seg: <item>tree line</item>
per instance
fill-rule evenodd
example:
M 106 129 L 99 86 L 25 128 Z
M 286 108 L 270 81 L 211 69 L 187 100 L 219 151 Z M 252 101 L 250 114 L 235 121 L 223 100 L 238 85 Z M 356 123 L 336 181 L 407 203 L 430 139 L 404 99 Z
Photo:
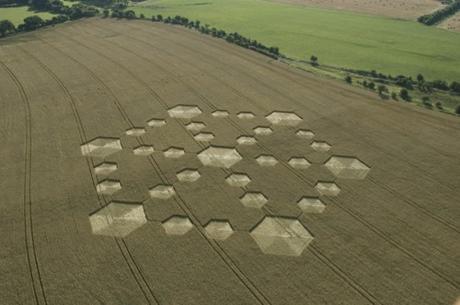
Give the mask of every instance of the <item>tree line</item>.
M 426 25 L 432 25 L 436 24 L 460 11 L 460 0 L 452 0 L 451 3 L 444 7 L 438 10 L 433 12 L 433 13 L 421 16 L 417 19 L 420 23 L 422 23 Z
M 35 30 L 44 26 L 53 25 L 71 20 L 81 19 L 79 18 L 96 16 L 100 11 L 95 7 L 80 3 L 75 4 L 71 7 L 65 6 L 61 0 L 31 0 L 29 3 L 32 9 L 40 11 L 46 11 L 57 14 L 50 19 L 44 21 L 40 16 L 34 15 L 25 18 L 22 24 L 20 24 L 16 27 L 10 20 L 0 20 L 0 37 L 1 37 L 18 32 L 29 31 Z M 22 0 L 16 0 L 16 5 L 22 5 Z
M 426 80 L 422 73 L 417 75 L 416 79 L 414 79 L 410 76 L 400 75 L 394 76 L 381 73 L 374 70 L 370 71 L 363 70 L 347 69 L 341 69 L 344 71 L 363 76 L 373 78 L 376 82 L 384 84 L 388 84 L 390 83 L 409 90 L 416 88 L 423 92 L 428 93 L 432 93 L 435 89 L 437 90 L 454 93 L 455 94 L 460 94 L 460 83 L 456 81 L 452 81 L 451 84 L 444 80 L 436 80 L 430 81 Z

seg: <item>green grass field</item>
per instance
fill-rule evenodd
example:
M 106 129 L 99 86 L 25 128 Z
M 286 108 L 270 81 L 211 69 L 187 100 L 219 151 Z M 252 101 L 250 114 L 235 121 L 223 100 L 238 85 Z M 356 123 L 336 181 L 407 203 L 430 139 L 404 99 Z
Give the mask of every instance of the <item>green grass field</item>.
M 329 10 L 280 4 L 259 0 L 148 0 L 131 7 L 138 13 L 142 13 L 148 17 L 158 14 L 168 16 L 181 15 L 229 31 L 235 31 L 269 45 L 278 46 L 284 54 L 299 59 L 309 58 L 313 54 L 319 57 L 320 63 L 338 66 L 370 70 L 374 69 L 381 72 L 393 74 L 416 75 L 421 72 L 428 79 L 460 80 L 460 34 L 436 28 L 424 26 L 416 22 L 399 20 L 335 10 Z
M 0 8 L 0 20 L 2 20 L 7 19 L 11 21 L 17 26 L 22 23 L 23 23 L 23 19 L 29 16 L 36 15 L 40 16 L 43 20 L 52 18 L 53 14 L 46 12 L 35 12 L 31 10 L 30 10 L 28 6 L 19 6 L 21 7 L 16 7 Z

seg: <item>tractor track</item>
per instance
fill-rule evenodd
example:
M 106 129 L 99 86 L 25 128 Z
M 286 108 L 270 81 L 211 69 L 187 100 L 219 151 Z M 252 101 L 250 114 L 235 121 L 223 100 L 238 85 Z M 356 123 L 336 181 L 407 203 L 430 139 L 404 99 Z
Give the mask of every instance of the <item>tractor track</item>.
M 33 219 L 31 185 L 32 163 L 32 117 L 29 97 L 21 82 L 15 74 L 4 62 L 0 61 L 0 64 L 10 77 L 15 84 L 24 106 L 25 122 L 25 149 L 24 153 L 25 157 L 24 166 L 24 191 L 23 204 L 24 226 L 24 234 L 26 253 L 28 268 L 31 279 L 34 298 L 37 305 L 47 305 L 48 303 L 41 274 L 40 266 L 35 245 Z
M 160 304 L 152 289 L 145 280 L 141 270 L 131 254 L 124 240 L 116 238 L 113 238 L 123 257 L 135 281 L 149 304 Z M 85 143 L 88 142 L 82 121 L 77 108 L 74 98 L 66 86 L 52 70 L 36 57 L 24 49 L 20 47 L 22 51 L 39 64 L 41 68 L 47 72 L 55 81 L 61 89 L 67 98 L 71 107 L 72 111 L 77 127 L 81 143 Z M 93 173 L 93 168 L 96 167 L 92 158 L 85 158 L 94 189 L 97 195 L 100 208 L 101 207 L 106 206 L 108 203 L 104 196 L 100 195 L 96 190 L 97 180 Z M 145 291 L 145 285 L 149 291 Z M 154 302 L 150 301 L 153 297 Z

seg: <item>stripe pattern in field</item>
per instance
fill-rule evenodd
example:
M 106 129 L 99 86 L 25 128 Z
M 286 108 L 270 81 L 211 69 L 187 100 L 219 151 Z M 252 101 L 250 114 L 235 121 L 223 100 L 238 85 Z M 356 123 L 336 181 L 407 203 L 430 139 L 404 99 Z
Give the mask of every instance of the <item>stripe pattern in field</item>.
M 151 22 L 88 19 L 5 39 L 0 44 L 0 98 L 3 147 L 1 170 L 5 177 L 0 183 L 4 195 L 0 206 L 4 220 L 0 224 L 4 238 L 0 239 L 0 273 L 9 280 L 0 282 L 0 299 L 9 304 L 231 304 L 394 304 L 451 304 L 457 296 L 460 282 L 458 207 L 460 130 L 459 119 L 398 103 L 378 101 L 363 91 L 296 71 L 261 55 L 185 29 Z

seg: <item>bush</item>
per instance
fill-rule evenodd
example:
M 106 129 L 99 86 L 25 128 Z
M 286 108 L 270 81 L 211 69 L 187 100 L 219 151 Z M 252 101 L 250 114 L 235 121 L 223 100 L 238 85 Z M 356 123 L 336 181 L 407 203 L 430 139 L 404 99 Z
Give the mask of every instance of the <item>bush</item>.
M 381 95 L 388 93 L 388 88 L 384 85 L 379 85 L 377 89 L 380 96 Z
M 456 110 L 455 108 L 455 113 L 458 115 L 460 115 L 460 105 L 457 105 Z
M 319 65 L 318 61 L 318 57 L 317 57 L 314 55 L 313 54 L 310 58 L 310 62 L 312 66 L 317 66 Z
M 392 92 L 391 94 L 391 98 L 394 100 L 398 100 L 398 97 L 396 92 Z
M 106 18 L 109 16 L 110 12 L 108 9 L 104 9 L 103 13 L 103 17 Z
M 433 108 L 432 102 L 431 102 L 429 97 L 425 96 L 423 97 L 422 98 L 422 102 L 425 107 L 431 109 Z
M 407 89 L 401 89 L 399 96 L 404 100 L 406 101 L 410 101 L 411 99 L 411 98 Z
M 449 87 L 451 89 L 449 90 L 455 93 L 460 93 L 460 84 L 459 82 L 455 82 L 455 81 L 451 83 Z
M 41 27 L 44 26 L 44 20 L 40 17 L 36 15 L 27 17 L 24 19 L 24 23 L 20 25 L 21 29 L 27 31 L 31 31 Z
M 351 84 L 352 84 L 352 77 L 349 75 L 348 74 L 345 78 L 346 83 Z
M 442 110 L 443 110 L 443 106 L 441 102 L 436 102 L 435 105 L 437 109 Z
M 442 80 L 435 80 L 431 82 L 430 81 L 430 85 L 434 88 L 440 90 L 446 91 L 449 90 L 449 86 L 447 82 Z
M 7 20 L 1 20 L 0 23 L 0 36 L 3 37 L 11 33 L 13 33 L 17 30 L 16 29 L 14 25 L 11 21 Z
M 123 16 L 125 18 L 131 20 L 136 18 L 136 15 L 134 11 L 132 10 L 126 10 L 128 11 L 124 11 Z

